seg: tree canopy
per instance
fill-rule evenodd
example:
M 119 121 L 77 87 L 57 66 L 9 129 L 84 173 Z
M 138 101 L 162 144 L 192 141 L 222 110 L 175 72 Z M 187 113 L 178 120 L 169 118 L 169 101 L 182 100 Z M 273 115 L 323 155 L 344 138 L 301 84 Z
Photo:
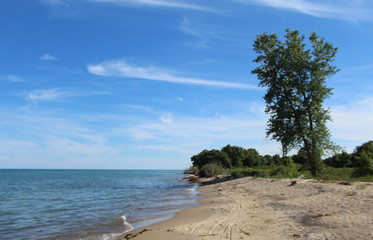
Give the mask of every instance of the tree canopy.
M 320 168 L 321 157 L 326 149 L 330 149 L 333 145 L 330 139 L 330 134 L 325 123 L 330 120 L 329 110 L 323 107 L 324 101 L 332 95 L 332 89 L 326 86 L 326 79 L 337 73 L 338 69 L 330 64 L 335 58 L 337 50 L 333 45 L 321 38 L 315 32 L 309 36 L 310 48 L 306 48 L 305 37 L 296 30 L 292 31 L 287 28 L 284 41 L 280 41 L 277 35 L 264 33 L 257 36 L 253 46 L 255 51 L 258 55 L 254 62 L 261 64 L 251 72 L 257 75 L 260 82 L 259 86 L 268 88 L 264 97 L 266 104 L 266 113 L 270 115 L 266 136 L 281 142 L 284 158 L 292 148 L 299 147 L 303 148 L 306 154 L 307 165 L 312 174 L 316 175 Z

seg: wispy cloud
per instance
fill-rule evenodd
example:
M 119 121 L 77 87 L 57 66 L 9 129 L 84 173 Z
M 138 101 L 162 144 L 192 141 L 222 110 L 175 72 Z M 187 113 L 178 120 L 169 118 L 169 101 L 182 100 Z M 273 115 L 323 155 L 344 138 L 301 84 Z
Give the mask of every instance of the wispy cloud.
M 173 114 L 171 113 L 165 113 L 167 114 L 163 114 L 160 118 L 161 122 L 168 124 L 172 124 L 173 122 Z
M 180 29 L 186 34 L 195 36 L 199 37 L 207 35 L 206 34 L 206 33 L 199 30 L 195 28 L 193 28 L 190 22 L 189 18 L 188 18 L 184 16 L 180 24 Z
M 299 12 L 305 14 L 317 17 L 339 19 L 357 22 L 361 21 L 372 22 L 373 9 L 371 3 L 368 1 L 352 1 L 346 0 L 336 1 L 325 3 L 325 1 L 315 0 L 317 1 L 303 0 L 235 0 L 238 2 L 246 4 L 256 5 L 260 5 L 275 8 L 282 9 Z
M 0 79 L 3 80 L 13 82 L 22 82 L 26 80 L 21 77 L 14 75 L 10 74 L 5 76 L 0 76 Z
M 106 61 L 99 64 L 93 65 L 88 65 L 87 69 L 91 74 L 108 77 L 115 77 L 134 78 L 151 80 L 162 81 L 180 84 L 184 84 L 199 85 L 217 87 L 227 88 L 246 89 L 260 89 L 256 86 L 247 84 L 231 82 L 210 80 L 195 78 L 183 77 L 177 76 L 165 70 L 152 66 L 147 66 L 145 67 L 132 65 L 123 60 L 114 60 L 110 61 Z
M 51 89 L 37 89 L 26 92 L 24 92 L 21 94 L 29 103 L 30 104 L 34 105 L 38 105 L 38 103 L 45 101 L 58 101 L 64 98 L 71 97 L 86 96 L 108 94 L 104 92 L 91 92 L 73 91 L 65 90 L 57 88 L 53 88 Z
M 207 11 L 209 12 L 216 11 L 212 8 L 202 6 L 195 4 L 191 4 L 189 0 L 189 2 L 177 0 L 172 1 L 168 0 L 88 0 L 91 2 L 95 2 L 113 4 L 121 6 L 131 6 L 135 5 L 142 6 L 157 7 L 178 8 L 185 9 L 203 11 Z
M 39 0 L 40 2 L 53 5 L 65 5 L 67 4 L 67 0 Z
M 45 101 L 55 101 L 63 97 L 71 96 L 71 92 L 60 90 L 62 89 L 53 88 L 55 89 L 38 89 L 34 90 L 24 93 L 23 94 L 26 100 L 30 103 L 34 105 L 36 105 L 40 102 Z
M 39 60 L 48 61 L 58 60 L 58 58 L 48 53 L 45 54 L 39 57 Z
M 366 141 L 372 140 L 373 132 L 372 121 L 373 123 L 373 96 L 367 96 L 362 98 L 359 100 L 350 102 L 348 105 L 336 105 L 331 107 L 331 113 L 333 121 L 330 125 L 334 137 L 341 140 Z
M 179 25 L 179 28 L 184 34 L 192 36 L 198 39 L 190 45 L 194 46 L 192 47 L 199 48 L 204 48 L 208 46 L 208 43 L 211 38 L 214 38 L 214 34 L 206 30 L 204 30 L 194 27 L 191 22 L 185 15 Z

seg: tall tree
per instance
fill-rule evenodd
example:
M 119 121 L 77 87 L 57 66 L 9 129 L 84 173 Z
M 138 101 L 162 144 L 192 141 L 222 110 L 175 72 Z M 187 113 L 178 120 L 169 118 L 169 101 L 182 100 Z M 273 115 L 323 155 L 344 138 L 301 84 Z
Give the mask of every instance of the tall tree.
M 309 38 L 311 44 L 308 50 L 304 41 L 305 37 L 296 30 L 292 31 L 286 28 L 285 41 L 280 41 L 277 35 L 264 33 L 257 36 L 253 46 L 258 56 L 254 61 L 260 65 L 251 72 L 256 75 L 260 81 L 259 86 L 268 88 L 264 97 L 266 104 L 266 113 L 270 115 L 270 119 L 268 121 L 267 136 L 282 143 L 284 157 L 291 148 L 302 147 L 306 153 L 307 164 L 312 174 L 316 175 L 320 168 L 321 162 L 321 157 L 325 150 L 334 146 L 330 140 L 330 133 L 326 126 L 326 122 L 330 120 L 329 110 L 323 107 L 324 101 L 332 95 L 332 89 L 326 86 L 326 79 L 337 73 L 338 69 L 330 64 L 334 60 L 337 49 L 333 45 L 321 38 L 316 33 L 312 33 Z

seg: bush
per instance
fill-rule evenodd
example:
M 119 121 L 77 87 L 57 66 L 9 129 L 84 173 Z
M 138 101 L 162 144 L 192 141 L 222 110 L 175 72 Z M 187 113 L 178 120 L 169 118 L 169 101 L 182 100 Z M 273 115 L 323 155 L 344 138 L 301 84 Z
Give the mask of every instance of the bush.
M 301 174 L 296 170 L 295 165 L 291 166 L 287 166 L 281 165 L 279 166 L 275 166 L 270 173 L 270 176 L 274 177 L 283 178 L 295 178 L 299 176 Z
M 244 148 L 236 146 L 226 145 L 228 146 L 223 147 L 221 151 L 226 153 L 231 160 L 232 166 L 235 167 L 242 167 L 243 163 L 243 161 L 245 158 L 245 152 L 246 150 Z
M 344 152 L 336 154 L 333 156 L 325 159 L 324 162 L 326 165 L 331 166 L 337 168 L 342 168 L 347 167 L 351 165 L 351 160 L 350 162 L 351 156 L 351 155 L 346 152 L 342 151 Z
M 264 177 L 262 178 L 268 177 L 268 174 L 266 170 L 264 169 L 243 168 L 236 168 L 231 171 L 231 176 L 234 178 L 238 178 L 250 176 L 253 177 Z
M 225 168 L 231 168 L 232 166 L 231 160 L 225 152 L 217 150 L 203 150 L 202 152 L 197 155 L 196 155 L 191 158 L 193 165 L 197 167 L 202 170 L 202 166 L 209 164 L 221 165 Z
M 192 166 L 188 168 L 189 169 L 184 170 L 184 174 L 188 174 L 197 175 L 199 174 L 199 170 L 198 167 Z
M 243 166 L 249 167 L 257 165 L 261 158 L 259 154 L 256 149 L 250 148 L 245 151 L 245 158 L 243 160 Z
M 358 157 L 356 157 L 356 168 L 353 173 L 352 176 L 355 177 L 359 177 L 367 175 L 373 175 L 373 160 L 371 156 L 366 152 L 362 152 L 360 156 Z
M 219 168 L 218 165 L 214 164 L 204 164 L 206 165 L 202 166 L 201 171 L 200 169 L 199 176 L 202 177 L 213 177 L 217 175 L 218 173 Z

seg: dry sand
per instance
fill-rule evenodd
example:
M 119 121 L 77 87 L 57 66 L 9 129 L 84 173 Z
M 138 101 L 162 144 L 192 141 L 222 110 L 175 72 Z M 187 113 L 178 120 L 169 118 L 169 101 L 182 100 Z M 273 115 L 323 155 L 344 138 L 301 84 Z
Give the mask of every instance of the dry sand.
M 215 240 L 228 239 L 232 240 L 251 239 L 373 239 L 373 183 L 352 183 L 352 185 L 343 185 L 336 183 L 320 183 L 302 179 L 297 179 L 297 185 L 289 186 L 291 180 L 275 180 L 256 178 L 242 178 L 240 179 L 213 184 L 200 187 L 199 191 L 207 198 L 201 200 L 201 206 L 184 210 L 178 213 L 173 219 L 129 232 L 117 239 L 153 240 Z

